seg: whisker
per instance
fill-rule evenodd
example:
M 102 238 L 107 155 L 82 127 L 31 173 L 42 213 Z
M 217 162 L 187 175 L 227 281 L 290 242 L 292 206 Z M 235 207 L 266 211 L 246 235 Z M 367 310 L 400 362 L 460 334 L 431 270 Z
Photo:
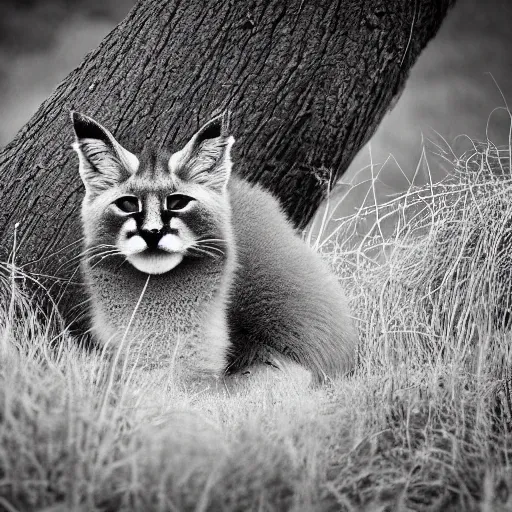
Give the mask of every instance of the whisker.
M 196 241 L 198 242 L 217 242 L 226 243 L 226 240 L 222 239 L 213 238 L 209 239 L 206 238 L 204 239 L 201 238 Z
M 207 239 L 208 238 L 201 239 L 195 241 L 193 245 L 198 246 L 205 247 L 209 249 L 218 251 L 224 254 L 224 250 L 227 245 L 226 241 L 222 239 L 213 238 Z
M 93 251 L 101 249 L 110 248 L 116 248 L 116 246 L 112 244 L 100 244 L 86 248 L 78 254 L 73 257 L 72 259 L 74 259 L 81 256 Z
M 105 249 L 96 253 L 91 254 L 84 258 L 85 261 L 88 261 L 93 259 L 97 257 L 101 257 L 103 255 L 107 253 L 116 252 L 121 252 L 116 248 L 112 248 L 110 249 Z
M 205 244 L 194 244 L 194 246 L 198 247 L 198 246 L 205 249 L 209 249 L 215 251 L 216 251 L 222 255 L 226 254 L 225 253 L 225 251 L 220 248 L 219 247 Z
M 89 252 L 99 249 L 108 248 L 115 248 L 116 246 L 112 244 L 99 244 L 94 246 L 88 247 L 83 250 L 72 258 L 70 259 L 74 259 Z
M 98 261 L 91 266 L 91 269 L 95 268 L 97 265 L 101 263 L 104 259 L 117 255 L 122 254 L 120 251 L 116 250 L 117 251 L 112 251 L 103 253 Z M 93 256 L 89 259 L 92 260 Z
M 64 262 L 58 267 L 57 272 L 61 270 L 65 270 L 73 263 L 81 258 L 85 257 L 89 253 L 93 252 L 93 251 L 102 249 L 113 248 L 111 249 L 118 248 L 114 245 L 110 244 L 97 244 L 99 245 L 87 248 L 71 258 Z
M 204 254 L 215 259 L 217 259 L 221 256 L 220 255 L 213 253 L 210 252 L 204 249 L 200 248 L 196 246 L 192 246 L 187 249 L 187 250 L 192 251 L 196 251 L 199 253 Z
M 88 258 L 96 256 L 102 254 L 106 250 L 118 250 L 116 246 L 112 245 L 102 244 L 103 245 L 98 245 L 85 250 L 78 254 L 73 258 L 66 263 L 68 263 L 74 260 L 81 258 Z
M 33 264 L 56 255 L 64 251 L 70 247 L 77 244 L 82 242 L 84 240 L 84 236 L 68 244 L 49 254 L 42 256 L 37 259 L 29 261 L 19 266 L 24 267 Z

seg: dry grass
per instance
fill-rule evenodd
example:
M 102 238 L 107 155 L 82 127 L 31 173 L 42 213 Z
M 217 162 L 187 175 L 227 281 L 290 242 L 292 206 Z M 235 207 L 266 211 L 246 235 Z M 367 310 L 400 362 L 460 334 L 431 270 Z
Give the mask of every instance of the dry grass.
M 510 147 L 504 152 L 487 143 L 459 158 L 449 153 L 442 153 L 453 172 L 442 184 L 410 188 L 409 192 L 378 207 L 367 206 L 349 218 L 338 219 L 336 235 L 315 243 L 338 272 L 351 297 L 361 339 L 359 364 L 354 374 L 323 389 L 307 389 L 284 373 L 262 372 L 230 389 L 185 390 L 167 374 L 126 372 L 107 394 L 105 384 L 110 369 L 100 355 L 83 355 L 64 334 L 58 334 L 53 352 L 49 347 L 50 331 L 18 296 L 4 313 L 0 363 L 0 510 L 149 510 L 204 511 L 208 510 L 387 511 L 496 511 L 512 509 L 511 422 L 506 383 L 511 365 L 509 296 L 511 279 L 508 251 L 512 221 L 512 175 L 510 169 Z M 4 287 L 12 291 L 11 268 L 5 265 Z M 17 307 L 25 313 L 23 322 L 13 321 Z

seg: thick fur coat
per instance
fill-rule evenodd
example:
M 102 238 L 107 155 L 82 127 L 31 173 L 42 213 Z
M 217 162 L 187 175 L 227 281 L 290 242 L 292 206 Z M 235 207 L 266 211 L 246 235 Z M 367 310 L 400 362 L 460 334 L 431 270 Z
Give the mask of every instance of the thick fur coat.
M 90 118 L 74 112 L 73 117 L 81 173 L 86 189 L 82 210 L 85 244 L 82 266 L 91 297 L 91 325 L 94 336 L 102 344 L 111 346 L 140 364 L 151 367 L 178 361 L 188 373 L 219 376 L 225 373 L 239 373 L 255 365 L 267 363 L 276 366 L 290 360 L 308 369 L 317 382 L 346 374 L 353 366 L 357 339 L 342 289 L 323 261 L 297 235 L 276 200 L 266 190 L 231 175 L 230 148 L 233 142 L 225 116 L 216 118 L 199 130 L 182 150 L 171 155 L 163 150 L 147 150 L 137 157 L 121 146 L 107 130 Z

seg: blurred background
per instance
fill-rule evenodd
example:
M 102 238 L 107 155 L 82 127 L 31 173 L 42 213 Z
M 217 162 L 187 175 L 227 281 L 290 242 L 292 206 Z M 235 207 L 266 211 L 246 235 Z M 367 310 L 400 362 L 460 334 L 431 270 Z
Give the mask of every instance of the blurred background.
M 347 213 L 362 200 L 369 177 L 379 171 L 379 192 L 382 197 L 407 187 L 409 178 L 414 174 L 422 151 L 422 141 L 428 139 L 440 142 L 441 136 L 461 152 L 467 148 L 468 141 L 463 135 L 482 140 L 488 136 L 497 144 L 506 144 L 509 136 L 510 119 L 506 110 L 493 110 L 504 105 L 502 93 L 512 106 L 512 0 L 458 0 L 437 36 L 428 46 L 413 69 L 403 94 L 395 107 L 387 116 L 368 146 L 362 150 L 342 180 L 361 184 L 341 206 L 341 214 Z M 0 8 L 0 147 L 8 143 L 65 76 L 79 64 L 85 54 L 98 45 L 104 36 L 123 19 L 135 2 L 131 0 L 1 0 Z M 435 179 L 442 177 L 442 170 L 431 168 Z

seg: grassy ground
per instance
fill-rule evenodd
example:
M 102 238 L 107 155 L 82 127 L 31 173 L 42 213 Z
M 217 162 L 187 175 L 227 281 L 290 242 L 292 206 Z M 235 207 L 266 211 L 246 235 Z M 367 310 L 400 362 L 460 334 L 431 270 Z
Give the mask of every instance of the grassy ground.
M 50 333 L 30 311 L 30 306 L 15 294 L 4 315 L 0 362 L 0 510 L 90 511 L 94 510 L 195 511 L 219 510 L 372 511 L 503 511 L 512 509 L 512 436 L 507 377 L 511 367 L 509 295 L 511 278 L 508 251 L 512 222 L 512 179 L 509 149 L 501 151 L 487 143 L 459 158 L 439 148 L 452 172 L 442 184 L 417 187 L 377 208 L 368 205 L 351 217 L 338 220 L 335 234 L 311 242 L 329 259 L 349 293 L 360 335 L 359 364 L 353 375 L 320 389 L 308 389 L 291 374 L 268 369 L 227 388 L 186 391 L 167 374 L 126 372 L 119 383 L 109 382 L 109 369 L 100 356 L 84 355 L 61 333 L 56 353 L 48 350 Z M 24 312 L 24 322 L 13 322 L 17 308 Z M 4 287 L 10 288 L 13 282 L 4 277 Z

